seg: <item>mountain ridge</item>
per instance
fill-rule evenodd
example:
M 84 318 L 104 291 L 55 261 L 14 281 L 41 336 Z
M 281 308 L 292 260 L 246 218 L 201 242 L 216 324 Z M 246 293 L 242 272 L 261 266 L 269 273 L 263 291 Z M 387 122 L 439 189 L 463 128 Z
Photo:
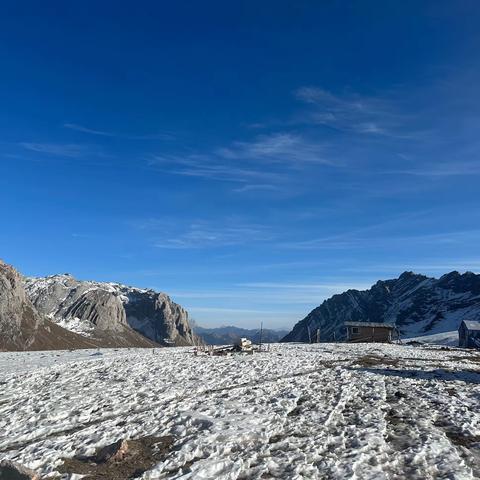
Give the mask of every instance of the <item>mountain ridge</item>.
M 261 343 L 275 343 L 280 341 L 288 331 L 286 330 L 263 329 L 260 336 L 260 329 L 247 329 L 230 325 L 208 328 L 194 325 L 193 330 L 205 343 L 213 345 L 222 345 L 235 343 L 241 338 L 247 338 L 251 340 L 255 343 L 263 342 Z
M 110 332 L 120 336 L 131 330 L 160 345 L 192 345 L 195 341 L 193 332 L 189 324 L 187 311 L 182 307 L 171 300 L 167 294 L 149 289 L 138 288 L 113 282 L 103 282 L 78 280 L 69 274 L 57 274 L 44 277 L 25 277 L 24 281 L 26 291 L 35 308 L 54 322 L 69 330 L 87 337 L 102 332 Z
M 341 340 L 345 338 L 345 331 L 343 325 L 345 321 L 366 321 L 392 323 L 396 325 L 403 336 L 418 336 L 430 333 L 434 334 L 457 329 L 462 319 L 480 318 L 480 275 L 468 271 L 462 274 L 457 271 L 446 273 L 437 279 L 405 270 L 397 279 L 379 280 L 367 290 L 350 289 L 325 300 L 294 326 L 291 332 L 284 337 L 281 341 L 306 341 L 320 328 L 320 337 L 322 341 Z

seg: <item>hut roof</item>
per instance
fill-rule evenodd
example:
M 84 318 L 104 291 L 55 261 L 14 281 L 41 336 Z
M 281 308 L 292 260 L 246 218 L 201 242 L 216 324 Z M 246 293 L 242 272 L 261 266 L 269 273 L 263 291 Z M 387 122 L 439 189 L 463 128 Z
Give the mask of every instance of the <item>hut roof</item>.
M 464 324 L 468 331 L 480 331 L 480 321 L 465 320 L 461 322 Z
M 366 327 L 383 328 L 394 329 L 396 325 L 386 323 L 376 322 L 354 322 L 348 321 L 350 322 L 345 322 L 344 325 L 348 327 Z

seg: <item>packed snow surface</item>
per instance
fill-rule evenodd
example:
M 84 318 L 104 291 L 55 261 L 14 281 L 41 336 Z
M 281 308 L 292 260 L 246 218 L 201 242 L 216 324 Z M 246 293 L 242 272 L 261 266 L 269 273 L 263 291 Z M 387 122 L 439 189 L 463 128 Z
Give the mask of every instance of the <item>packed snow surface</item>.
M 315 345 L 272 345 L 270 352 L 222 357 L 194 356 L 191 348 L 5 353 L 0 353 L 0 457 L 12 459 L 45 475 L 55 476 L 62 457 L 93 454 L 94 450 L 122 438 L 136 438 L 148 435 L 173 435 L 176 443 L 165 460 L 143 475 L 143 479 L 258 479 L 262 478 L 307 479 L 471 479 L 480 477 L 480 352 L 435 347 L 369 344 L 319 344 Z

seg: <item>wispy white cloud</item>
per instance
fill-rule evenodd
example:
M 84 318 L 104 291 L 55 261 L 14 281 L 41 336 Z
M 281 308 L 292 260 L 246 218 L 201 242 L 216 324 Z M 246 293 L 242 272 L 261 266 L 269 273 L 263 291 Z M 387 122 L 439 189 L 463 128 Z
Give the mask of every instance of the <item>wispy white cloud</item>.
M 416 273 L 441 275 L 455 270 L 461 272 L 472 271 L 476 273 L 480 272 L 480 258 L 473 258 L 467 259 L 460 257 L 447 259 L 443 258 L 435 259 L 407 260 L 401 263 L 384 262 L 375 264 L 366 264 L 359 266 L 351 266 L 339 268 L 342 272 L 356 272 L 360 273 L 371 272 L 378 274 L 385 274 L 386 271 L 388 275 L 396 276 L 405 271 L 413 271 Z
M 49 155 L 68 157 L 78 157 L 83 155 L 89 151 L 85 146 L 76 144 L 63 144 L 43 143 L 21 142 L 19 145 L 25 149 L 32 151 Z
M 460 246 L 463 244 L 470 244 L 475 241 L 480 241 L 480 230 L 471 230 L 459 231 L 458 230 L 435 233 L 404 234 L 400 232 L 382 233 L 375 235 L 361 235 L 355 232 L 349 234 L 319 238 L 303 241 L 285 243 L 284 246 L 288 248 L 299 249 L 345 249 L 368 248 L 391 248 L 395 245 L 404 247 L 408 245 L 415 245 L 413 246 L 426 245 Z
M 371 97 L 351 92 L 347 92 L 341 95 L 336 95 L 322 88 L 311 86 L 303 86 L 294 92 L 295 97 L 310 106 L 310 110 L 301 114 L 299 118 L 302 122 L 328 126 L 338 130 L 352 133 L 403 138 L 410 138 L 413 134 L 408 131 L 407 116 L 401 112 L 392 99 L 377 97 Z
M 77 124 L 71 123 L 65 123 L 63 126 L 66 128 L 77 131 L 94 135 L 105 136 L 110 137 L 114 137 L 117 135 L 114 133 L 105 131 L 97 130 L 82 126 Z
M 480 161 L 459 161 L 451 160 L 453 161 L 443 162 L 432 164 L 428 164 L 417 167 L 380 172 L 384 174 L 403 175 L 407 175 L 423 177 L 444 177 L 461 176 L 480 175 Z
M 166 140 L 174 138 L 173 134 L 165 132 L 150 134 L 136 135 L 122 134 L 115 132 L 103 130 L 95 129 L 83 126 L 78 124 L 72 123 L 65 123 L 63 126 L 68 129 L 88 134 L 107 137 L 115 137 L 127 139 L 132 140 Z
M 258 136 L 253 141 L 245 142 L 236 141 L 229 147 L 217 149 L 220 156 L 230 159 L 263 161 L 270 163 L 279 163 L 287 165 L 293 165 L 307 163 L 315 163 L 332 165 L 332 162 L 326 157 L 322 144 L 309 140 L 302 136 L 297 134 L 283 132 L 267 135 Z
M 262 169 L 248 164 L 244 165 L 237 162 L 231 162 L 214 155 L 210 155 L 188 154 L 183 156 L 177 155 L 172 156 L 156 155 L 149 158 L 148 162 L 151 167 L 158 168 L 171 174 L 192 177 L 196 177 L 210 180 L 225 181 L 237 183 L 243 183 L 260 182 L 258 183 L 271 182 L 275 183 L 282 180 L 282 176 L 280 173 Z
M 265 282 L 252 282 L 248 283 L 241 283 L 237 286 L 244 287 L 266 289 L 299 290 L 305 290 L 309 291 L 313 290 L 332 291 L 338 291 L 342 292 L 351 289 L 362 289 L 369 288 L 371 284 L 364 284 L 354 283 L 350 284 L 342 283 L 297 283 Z
M 158 248 L 171 249 L 181 249 L 214 248 L 267 242 L 273 239 L 274 235 L 270 229 L 261 224 L 247 223 L 235 218 L 227 218 L 214 221 L 198 220 L 182 225 L 167 219 L 150 219 L 134 222 L 133 226 L 148 233 L 152 245 Z
M 297 175 L 302 173 L 304 169 L 322 166 L 339 167 L 343 166 L 340 161 L 333 162 L 326 156 L 323 144 L 293 133 L 276 133 L 269 135 L 260 135 L 249 141 L 237 141 L 227 146 L 213 149 L 209 152 L 180 155 L 155 155 L 149 158 L 149 165 L 172 174 L 221 181 L 240 183 L 245 185 L 234 190 L 238 193 L 253 191 L 273 191 L 278 190 L 280 185 L 290 182 Z
M 243 192 L 256 191 L 277 191 L 281 189 L 278 185 L 264 184 L 247 184 L 240 187 L 233 189 L 234 192 L 243 193 Z
M 255 313 L 274 314 L 278 312 L 274 311 L 259 310 L 251 309 L 229 308 L 211 307 L 196 307 L 193 309 L 197 312 L 205 312 L 212 313 L 210 312 L 229 313 L 237 313 L 248 314 Z

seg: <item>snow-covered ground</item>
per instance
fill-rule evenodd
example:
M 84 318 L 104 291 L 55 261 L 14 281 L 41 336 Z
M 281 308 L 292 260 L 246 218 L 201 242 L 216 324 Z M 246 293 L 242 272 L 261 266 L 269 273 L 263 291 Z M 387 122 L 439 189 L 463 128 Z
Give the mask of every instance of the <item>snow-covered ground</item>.
M 194 357 L 190 348 L 21 353 L 0 353 L 0 455 L 53 476 L 62 458 L 80 454 L 92 454 L 95 449 L 123 438 L 135 438 L 147 435 L 173 435 L 176 443 L 165 460 L 143 475 L 145 479 L 181 478 L 200 479 L 320 478 L 325 479 L 471 479 L 480 477 L 480 353 L 467 350 L 373 344 L 320 344 L 316 345 L 274 345 L 270 352 L 250 356 L 212 357 Z
M 404 342 L 417 341 L 426 343 L 431 344 L 453 346 L 458 346 L 459 342 L 459 338 L 458 329 L 457 330 L 449 331 L 433 334 L 414 337 L 406 338 L 403 339 Z

